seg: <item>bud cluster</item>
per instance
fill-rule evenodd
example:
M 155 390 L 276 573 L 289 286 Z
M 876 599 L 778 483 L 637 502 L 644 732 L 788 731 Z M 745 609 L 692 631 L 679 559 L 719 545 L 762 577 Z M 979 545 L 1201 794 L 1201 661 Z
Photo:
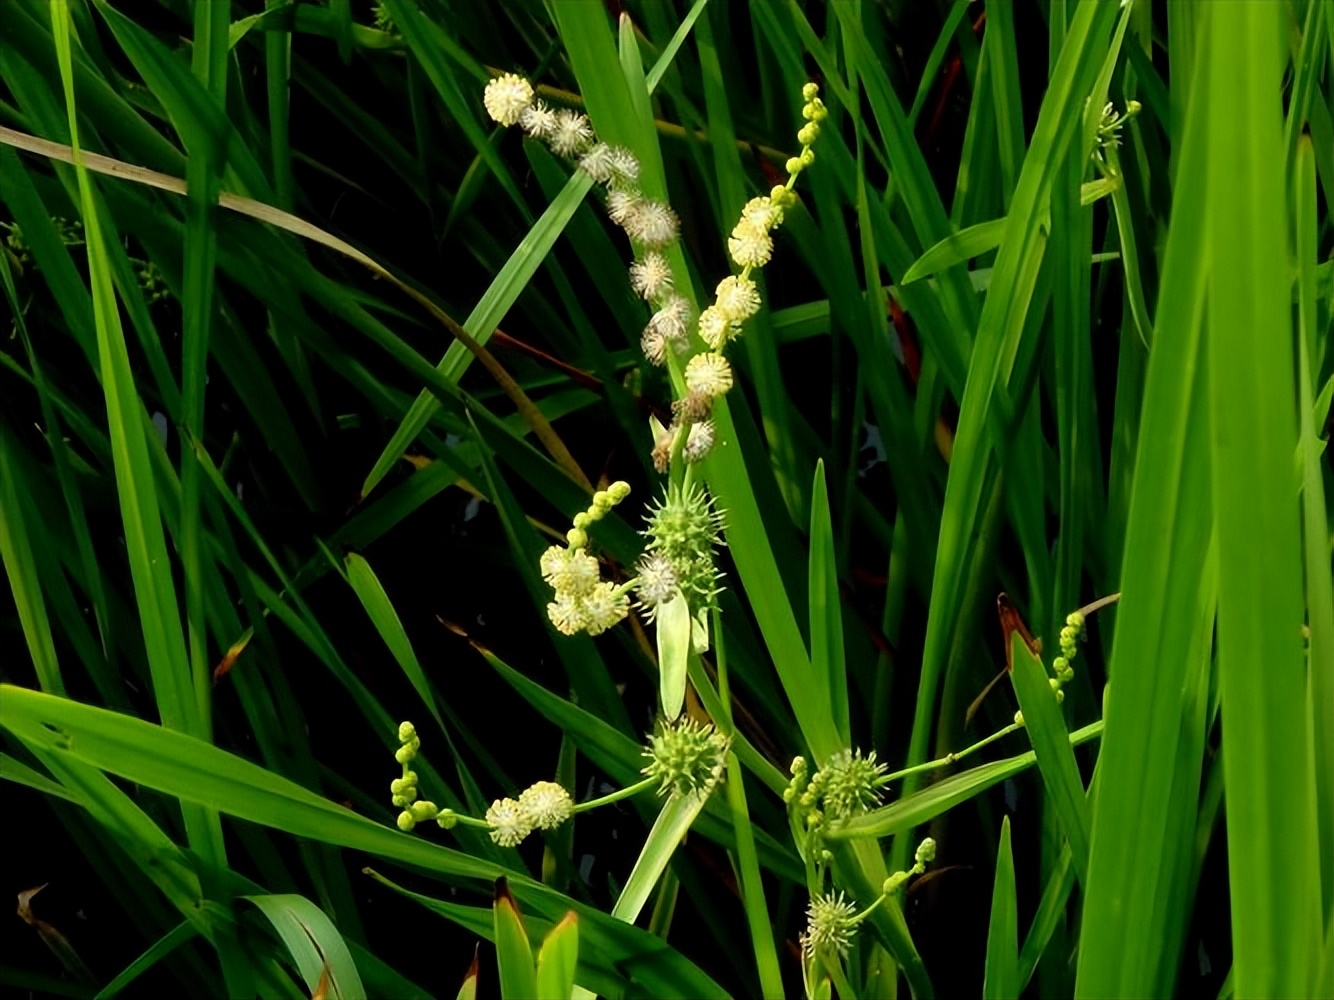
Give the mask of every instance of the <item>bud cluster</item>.
M 483 820 L 462 816 L 451 809 L 440 809 L 432 802 L 419 799 L 418 775 L 408 767 L 420 750 L 420 740 L 411 722 L 402 722 L 398 731 L 400 746 L 395 756 L 403 768 L 403 775 L 391 783 L 392 803 L 403 810 L 397 817 L 398 828 L 410 833 L 418 823 L 434 820 L 444 829 L 450 829 L 462 822 L 467 825 L 486 828 L 492 840 L 500 846 L 516 846 L 535 829 L 554 830 L 572 816 L 574 809 L 573 801 L 566 788 L 554 782 L 540 781 L 521 792 L 517 799 L 505 798 L 495 800 L 488 809 Z
M 568 545 L 553 545 L 544 552 L 540 561 L 540 569 L 544 579 L 554 589 L 554 599 L 547 607 L 549 619 L 561 633 L 571 635 L 585 630 L 591 635 L 601 634 L 627 616 L 629 605 L 626 588 L 602 580 L 598 560 L 587 552 L 587 528 L 602 518 L 631 491 L 628 483 L 617 481 L 607 489 L 597 491 L 589 508 L 575 516 L 566 537 Z
M 1059 639 L 1061 654 L 1054 659 L 1052 666 L 1056 676 L 1049 680 L 1059 702 L 1063 700 L 1063 686 L 1075 677 L 1071 664 L 1078 652 L 1077 643 L 1083 633 L 1086 618 L 1081 612 L 1076 611 L 1067 616 L 1065 624 L 1060 632 Z

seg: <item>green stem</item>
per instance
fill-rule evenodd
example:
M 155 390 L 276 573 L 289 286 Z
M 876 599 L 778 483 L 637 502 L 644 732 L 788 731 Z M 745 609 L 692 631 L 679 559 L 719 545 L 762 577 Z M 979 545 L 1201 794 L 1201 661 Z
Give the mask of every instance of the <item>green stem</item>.
M 599 798 L 576 804 L 572 810 L 572 814 L 577 814 L 631 797 L 641 792 L 649 790 L 658 782 L 656 778 L 646 778 L 635 784 Z
M 881 786 L 907 776 L 931 770 L 954 763 L 980 749 L 1022 728 L 1019 724 L 1014 723 L 988 736 L 969 747 L 961 751 L 951 753 L 942 758 L 894 772 L 877 779 L 876 785 Z

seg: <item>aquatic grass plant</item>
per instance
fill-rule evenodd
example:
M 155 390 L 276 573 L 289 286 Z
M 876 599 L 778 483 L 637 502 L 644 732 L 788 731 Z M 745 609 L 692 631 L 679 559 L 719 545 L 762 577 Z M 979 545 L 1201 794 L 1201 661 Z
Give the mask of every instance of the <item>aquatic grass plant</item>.
M 0 961 L 6 987 L 78 997 L 137 990 L 233 996 L 895 996 L 1334 995 L 1334 601 L 1329 460 L 1334 154 L 1330 4 L 709 2 L 554 3 L 19 0 L 0 5 L 0 262 L 8 316 L 0 352 L 0 552 L 6 572 L 0 772 L 21 847 L 5 862 L 17 881 L 34 948 Z M 96 901 L 91 936 L 60 906 L 61 892 Z

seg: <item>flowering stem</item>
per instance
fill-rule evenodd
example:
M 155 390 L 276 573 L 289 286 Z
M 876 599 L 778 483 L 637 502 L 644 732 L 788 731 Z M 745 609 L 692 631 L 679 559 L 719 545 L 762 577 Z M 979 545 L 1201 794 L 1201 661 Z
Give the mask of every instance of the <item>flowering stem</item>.
M 853 917 L 851 922 L 854 926 L 868 917 L 887 897 L 883 892 L 879 897 L 864 910 L 860 913 Z
M 483 829 L 489 829 L 490 827 L 486 820 L 473 817 L 457 813 L 454 813 L 454 819 L 458 825 L 466 826 Z
M 573 815 L 625 799 L 650 789 L 657 783 L 657 778 L 649 777 L 640 781 L 635 784 L 601 797 L 576 804 L 571 811 Z
M 882 786 L 898 779 L 951 764 L 999 739 L 1022 728 L 1022 726 L 1012 723 L 963 750 L 949 754 L 944 757 L 882 776 L 876 782 L 876 786 Z

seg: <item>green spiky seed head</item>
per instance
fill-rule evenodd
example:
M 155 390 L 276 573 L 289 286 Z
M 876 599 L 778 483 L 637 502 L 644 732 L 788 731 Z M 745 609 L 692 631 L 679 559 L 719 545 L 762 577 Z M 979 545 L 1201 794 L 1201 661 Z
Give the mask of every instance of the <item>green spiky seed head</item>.
M 721 775 L 729 740 L 711 725 L 699 723 L 683 716 L 678 722 L 662 725 L 650 740 L 643 754 L 650 762 L 641 772 L 659 781 L 659 795 L 678 796 L 693 794 L 708 796 Z
M 809 957 L 820 953 L 846 955 L 856 931 L 857 921 L 856 907 L 840 893 L 827 895 L 817 894 L 811 898 L 807 911 L 807 929 L 801 940 L 803 951 Z
M 688 490 L 670 486 L 664 498 L 656 502 L 648 511 L 645 533 L 649 540 L 645 551 L 659 554 L 667 560 L 675 572 L 677 583 L 693 609 L 713 606 L 720 589 L 713 558 L 713 547 L 721 542 L 723 513 L 715 508 L 711 499 L 699 485 L 692 485 Z

